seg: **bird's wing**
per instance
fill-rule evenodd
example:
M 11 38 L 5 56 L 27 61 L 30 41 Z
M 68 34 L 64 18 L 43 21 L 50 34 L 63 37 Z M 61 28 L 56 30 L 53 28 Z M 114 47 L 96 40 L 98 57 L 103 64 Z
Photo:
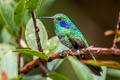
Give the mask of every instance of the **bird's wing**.
M 85 42 L 80 38 L 79 39 L 74 37 L 73 36 L 75 35 L 70 36 L 69 34 L 68 37 L 68 38 L 75 50 L 76 49 L 80 49 L 88 47 L 87 46 Z M 77 56 L 78 60 L 94 60 L 94 58 L 89 52 L 88 54 L 84 54 L 84 55 Z M 92 72 L 97 75 L 100 75 L 101 70 L 102 71 L 101 67 L 97 67 L 89 65 L 87 65 Z

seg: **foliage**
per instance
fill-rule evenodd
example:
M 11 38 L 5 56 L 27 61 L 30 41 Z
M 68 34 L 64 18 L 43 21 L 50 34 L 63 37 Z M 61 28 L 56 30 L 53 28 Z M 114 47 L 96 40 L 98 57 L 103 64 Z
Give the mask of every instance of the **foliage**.
M 56 59 L 51 62 L 47 62 L 47 63 L 43 65 L 51 72 L 45 75 L 44 72 L 38 73 L 37 74 L 37 70 L 33 71 L 33 73 L 29 73 L 33 76 L 30 76 L 26 74 L 22 75 L 18 75 L 18 71 L 19 71 L 17 64 L 18 64 L 18 53 L 19 51 L 22 55 L 21 62 L 21 67 L 22 69 L 23 65 L 33 60 L 33 57 L 38 57 L 47 61 L 49 58 L 48 54 L 49 55 L 53 53 L 56 53 L 65 50 L 69 49 L 68 48 L 61 44 L 57 36 L 55 36 L 51 38 L 48 39 L 48 34 L 46 29 L 41 20 L 36 19 L 37 26 L 39 29 L 39 33 L 40 41 L 43 51 L 44 52 L 39 52 L 37 49 L 36 33 L 35 33 L 33 20 L 31 17 L 31 12 L 34 12 L 35 17 L 36 16 L 40 16 L 46 13 L 50 6 L 54 4 L 55 0 L 8 0 L 0 0 L 0 33 L 1 31 L 0 38 L 0 80 L 20 80 L 18 79 L 22 78 L 22 80 L 48 80 L 49 78 L 55 80 L 107 80 L 115 80 L 113 79 L 119 80 L 120 78 L 120 76 L 118 75 L 120 72 L 120 70 L 116 70 L 110 69 L 105 67 L 105 65 L 102 66 L 103 71 L 101 74 L 101 76 L 97 76 L 93 74 L 92 73 L 85 65 L 80 62 L 74 57 L 68 57 L 64 59 L 60 60 L 61 59 Z M 22 49 L 18 49 L 18 41 L 17 41 L 19 37 L 18 38 L 20 32 L 18 28 L 22 27 L 21 41 L 23 40 L 25 43 L 23 44 L 20 42 Z M 114 34 L 114 31 L 111 30 L 106 33 L 107 35 Z M 120 41 L 120 37 L 119 36 L 116 40 L 118 42 Z M 23 46 L 26 45 L 28 46 L 25 48 L 30 48 L 28 49 L 24 49 Z M 118 31 L 118 33 L 119 35 L 120 36 L 120 31 Z M 24 29 L 25 27 L 25 31 Z

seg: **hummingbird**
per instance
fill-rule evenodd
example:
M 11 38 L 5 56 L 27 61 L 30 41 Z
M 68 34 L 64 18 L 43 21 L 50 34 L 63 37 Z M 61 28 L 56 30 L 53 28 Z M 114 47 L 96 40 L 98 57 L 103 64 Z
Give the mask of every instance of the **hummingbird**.
M 88 48 L 89 46 L 86 40 L 83 35 L 73 22 L 64 14 L 60 13 L 53 16 L 49 17 L 38 17 L 38 19 L 43 19 L 41 18 L 45 19 L 49 19 L 53 20 L 54 24 L 55 32 L 59 39 L 61 43 L 70 49 L 74 49 L 73 50 L 77 49 Z M 77 56 L 77 58 L 79 61 L 82 60 L 95 60 L 94 56 L 92 54 L 88 53 L 89 54 L 80 54 L 80 56 Z M 86 64 L 91 71 L 96 75 L 100 76 L 101 75 L 100 72 L 102 71 L 101 67 L 91 66 L 93 65 L 88 65 Z

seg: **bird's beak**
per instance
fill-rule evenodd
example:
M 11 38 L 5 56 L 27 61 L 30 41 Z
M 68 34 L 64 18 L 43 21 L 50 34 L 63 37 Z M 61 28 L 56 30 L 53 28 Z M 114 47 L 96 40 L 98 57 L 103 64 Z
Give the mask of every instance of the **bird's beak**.
M 48 19 L 55 20 L 55 18 L 53 17 L 37 17 L 37 19 Z

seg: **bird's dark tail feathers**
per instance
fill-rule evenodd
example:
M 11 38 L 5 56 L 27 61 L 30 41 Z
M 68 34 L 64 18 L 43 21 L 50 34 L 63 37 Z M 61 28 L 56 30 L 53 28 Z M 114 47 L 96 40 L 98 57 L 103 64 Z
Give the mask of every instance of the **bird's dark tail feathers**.
M 101 76 L 100 72 L 102 72 L 102 71 L 101 67 L 91 66 L 93 65 L 87 65 L 88 67 L 95 75 L 100 76 Z M 83 54 L 79 56 L 76 57 L 80 60 L 89 60 L 93 59 L 93 56 L 90 54 Z

